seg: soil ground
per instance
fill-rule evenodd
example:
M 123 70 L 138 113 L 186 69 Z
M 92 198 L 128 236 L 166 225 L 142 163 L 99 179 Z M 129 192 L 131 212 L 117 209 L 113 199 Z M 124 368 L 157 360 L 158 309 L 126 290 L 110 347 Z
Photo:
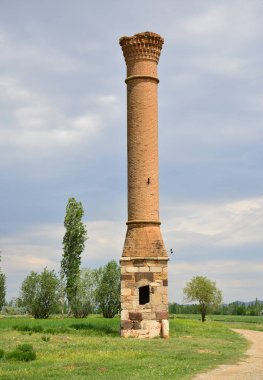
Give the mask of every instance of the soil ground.
M 234 331 L 241 334 L 248 340 L 251 342 L 251 345 L 247 352 L 245 357 L 239 362 L 235 364 L 231 365 L 222 365 L 213 370 L 203 374 L 200 374 L 194 377 L 193 380 L 263 380 L 263 332 L 248 330 L 235 329 Z

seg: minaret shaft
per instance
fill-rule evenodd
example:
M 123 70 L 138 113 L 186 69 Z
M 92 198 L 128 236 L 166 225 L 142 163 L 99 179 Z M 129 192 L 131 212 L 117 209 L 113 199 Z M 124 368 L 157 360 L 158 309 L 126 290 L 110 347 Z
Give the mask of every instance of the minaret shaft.
M 148 77 L 142 77 L 138 75 L 138 77 L 131 77 L 127 82 L 127 104 L 128 146 L 128 221 L 138 220 L 153 221 L 159 221 L 158 177 L 158 129 L 157 98 L 157 81 Z M 145 74 L 148 71 L 144 70 Z

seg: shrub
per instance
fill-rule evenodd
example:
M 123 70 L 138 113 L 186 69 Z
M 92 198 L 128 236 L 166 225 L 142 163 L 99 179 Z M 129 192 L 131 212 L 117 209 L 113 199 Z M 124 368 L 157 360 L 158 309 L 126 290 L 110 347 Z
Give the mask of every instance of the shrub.
M 0 349 L 0 360 L 4 355 L 4 350 Z
M 29 352 L 33 351 L 33 346 L 30 344 L 21 344 L 17 346 L 17 349 L 23 352 Z
M 13 328 L 14 329 L 18 331 L 25 332 L 33 332 L 37 333 L 45 331 L 44 330 L 43 326 L 39 325 L 33 326 L 32 327 L 28 325 L 14 325 Z
M 46 268 L 44 268 L 43 272 L 39 274 L 35 272 L 31 272 L 22 283 L 20 300 L 21 306 L 24 306 L 29 313 L 33 315 L 33 317 L 37 319 L 44 318 L 48 318 L 52 312 L 56 311 L 58 302 L 59 281 L 54 271 L 50 271 Z
M 43 326 L 39 325 L 35 326 L 33 326 L 30 331 L 37 333 L 41 332 L 45 331 L 44 330 Z
M 50 337 L 46 336 L 43 336 L 41 337 L 42 341 L 46 342 L 50 341 Z
M 25 362 L 31 361 L 36 359 L 36 353 L 33 349 L 32 345 L 30 344 L 20 344 L 22 345 L 18 345 L 16 349 L 13 351 L 7 354 L 6 357 L 9 359 L 13 359 L 19 361 L 27 361 Z

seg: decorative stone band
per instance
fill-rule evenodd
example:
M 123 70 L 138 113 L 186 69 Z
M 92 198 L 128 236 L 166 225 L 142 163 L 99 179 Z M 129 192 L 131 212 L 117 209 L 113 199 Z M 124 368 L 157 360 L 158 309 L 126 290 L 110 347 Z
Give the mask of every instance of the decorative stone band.
M 152 60 L 158 63 L 162 46 L 164 42 L 163 38 L 159 35 L 155 33 L 149 32 L 148 31 L 141 33 L 135 34 L 134 36 L 130 37 L 125 36 L 120 38 L 119 42 L 122 48 L 124 57 L 126 62 L 137 60 Z
M 121 256 L 120 261 L 131 261 L 135 260 L 156 261 L 168 261 L 171 259 L 168 257 L 163 257 L 165 256 L 158 257 L 160 256 L 156 257 L 145 257 L 137 256 L 139 257 L 133 256 L 135 257 L 128 256 L 126 257 L 122 257 Z
M 130 80 L 139 79 L 148 79 L 156 81 L 158 83 L 159 83 L 159 79 L 157 77 L 146 75 L 132 75 L 134 76 L 127 77 L 125 81 L 126 85 Z
M 127 220 L 126 225 L 137 224 L 157 225 L 161 225 L 161 222 L 159 221 L 143 220 L 130 220 L 132 221 L 128 221 Z

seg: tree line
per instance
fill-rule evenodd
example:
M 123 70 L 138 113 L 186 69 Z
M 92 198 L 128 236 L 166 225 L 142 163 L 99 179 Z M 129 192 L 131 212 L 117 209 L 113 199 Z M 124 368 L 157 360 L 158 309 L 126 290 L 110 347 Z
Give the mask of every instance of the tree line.
M 209 311 L 213 314 L 218 315 L 230 315 L 253 316 L 258 316 L 263 315 L 263 303 L 256 299 L 248 303 L 237 301 L 227 304 L 222 304 L 213 310 Z M 198 314 L 200 313 L 198 304 L 189 304 L 169 303 L 169 314 Z
M 77 202 L 75 198 L 69 198 L 66 208 L 66 213 L 64 221 L 65 233 L 63 240 L 63 252 L 61 263 L 60 273 L 56 274 L 54 270 L 49 270 L 45 267 L 41 273 L 33 271 L 26 277 L 21 286 L 19 297 L 9 303 L 9 307 L 29 313 L 35 318 L 48 318 L 50 314 L 57 313 L 71 315 L 78 318 L 82 318 L 86 317 L 91 313 L 101 313 L 104 317 L 111 318 L 115 316 L 120 310 L 120 268 L 116 261 L 110 261 L 104 266 L 97 269 L 81 269 L 81 256 L 84 250 L 87 237 L 87 232 L 86 227 L 82 220 L 84 212 L 81 202 Z M 5 276 L 0 270 L 0 309 L 5 303 Z
M 61 263 L 60 273 L 56 274 L 54 270 L 43 269 L 42 273 L 31 272 L 23 281 L 18 298 L 10 302 L 8 307 L 29 313 L 36 318 L 48 318 L 50 314 L 57 313 L 78 318 L 85 318 L 91 313 L 99 313 L 108 318 L 114 317 L 120 310 L 120 268 L 116 261 L 110 261 L 103 267 L 97 269 L 81 268 L 81 256 L 84 250 L 87 237 L 86 227 L 82 220 L 84 212 L 81 202 L 77 202 L 75 198 L 69 198 L 66 208 L 66 213 L 64 221 L 65 233 L 63 240 L 63 252 Z M 169 310 L 170 314 L 200 314 L 203 323 L 208 312 L 215 314 L 250 315 L 261 315 L 263 311 L 263 303 L 257 300 L 253 303 L 247 304 L 240 302 L 235 302 L 228 305 L 222 304 L 222 293 L 216 286 L 214 282 L 203 276 L 196 276 L 188 282 L 183 290 L 185 303 L 189 301 L 193 304 L 185 304 L 169 303 Z M 6 278 L 0 267 L 0 310 L 5 304 Z

